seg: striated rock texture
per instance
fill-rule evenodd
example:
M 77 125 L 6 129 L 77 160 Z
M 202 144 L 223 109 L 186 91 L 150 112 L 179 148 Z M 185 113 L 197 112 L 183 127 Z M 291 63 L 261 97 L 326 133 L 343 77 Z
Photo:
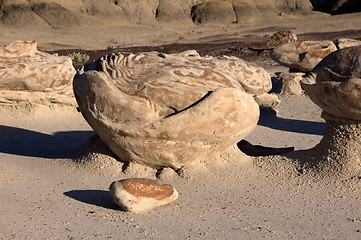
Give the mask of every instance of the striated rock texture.
M 297 41 L 297 37 L 295 33 L 289 30 L 282 30 L 273 34 L 266 43 L 267 48 L 274 48 L 280 45 L 292 42 L 296 42 Z
M 72 84 L 72 80 L 76 72 L 69 57 L 53 55 L 38 51 L 36 41 L 16 41 L 0 50 L 0 103 L 8 103 L 12 104 L 22 102 L 38 103 L 48 105 L 54 103 L 58 103 L 70 105 L 76 104 L 73 95 Z
M 189 51 L 179 54 L 164 54 L 153 52 L 125 55 L 120 53 L 109 56 L 105 56 L 80 70 L 74 78 L 74 91 L 82 114 L 99 136 L 110 149 L 125 162 L 133 161 L 154 167 L 167 166 L 175 168 L 181 167 L 195 160 L 207 160 L 220 153 L 246 136 L 253 130 L 257 123 L 259 115 L 259 108 L 252 96 L 266 93 L 271 87 L 271 82 L 268 74 L 264 69 L 234 57 L 230 58 L 226 57 L 218 59 L 212 57 L 202 58 L 194 51 Z
M 331 41 L 314 41 L 294 42 L 281 45 L 277 47 L 271 52 L 271 56 L 273 60 L 287 67 L 298 70 L 304 72 L 310 72 L 324 57 L 333 52 L 337 50 L 336 45 Z
M 302 87 L 309 96 L 313 102 L 323 109 L 322 116 L 326 121 L 327 128 L 323 138 L 319 144 L 309 152 L 311 163 L 323 171 L 331 172 L 336 175 L 340 175 L 344 177 L 349 177 L 356 176 L 361 173 L 361 121 L 361 46 L 340 49 L 324 58 L 301 83 Z
M 131 178 L 113 182 L 109 187 L 109 190 L 113 198 L 114 203 L 121 207 L 122 210 L 137 213 L 151 210 L 152 209 L 169 203 L 176 200 L 178 197 L 178 193 L 174 187 L 170 185 L 161 183 L 155 180 L 143 178 Z

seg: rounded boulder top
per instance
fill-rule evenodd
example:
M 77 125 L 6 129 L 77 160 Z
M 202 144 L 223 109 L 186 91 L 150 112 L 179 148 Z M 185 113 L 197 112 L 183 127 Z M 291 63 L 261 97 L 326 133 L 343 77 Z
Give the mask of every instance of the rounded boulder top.
M 327 113 L 334 117 L 351 119 L 356 120 L 361 120 L 361 46 L 355 46 L 342 49 L 332 53 L 323 59 L 312 71 L 307 77 L 301 81 L 302 86 L 311 99 L 316 104 L 320 107 Z M 322 116 L 331 116 L 325 114 Z

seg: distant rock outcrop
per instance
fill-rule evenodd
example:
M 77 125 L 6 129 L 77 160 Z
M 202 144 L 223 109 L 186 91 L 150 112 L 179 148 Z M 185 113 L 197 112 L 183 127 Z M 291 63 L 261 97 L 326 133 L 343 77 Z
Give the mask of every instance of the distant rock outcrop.
M 311 12 L 312 6 L 309 1 L 298 0 L 294 1 L 278 0 L 260 0 L 256 1 L 252 0 L 232 0 L 230 1 L 204 1 L 201 3 L 192 7 L 192 18 L 194 22 L 199 23 L 215 22 L 220 23 L 229 23 L 233 22 L 242 23 L 256 22 L 268 19 L 278 18 L 284 14 L 294 14 L 300 12 L 306 13 L 307 12 Z
M 227 1 L 221 0 L 177 0 L 173 1 L 163 0 L 133 1 L 127 0 L 123 1 L 105 0 L 70 1 L 66 0 L 49 0 L 45 1 L 33 0 L 4 0 L 0 2 L 0 23 L 19 26 L 56 27 L 62 27 L 97 26 L 124 24 L 155 24 L 157 21 L 164 22 L 205 23 L 209 22 L 226 23 L 238 22 L 239 23 L 256 22 L 268 19 L 279 18 L 286 14 L 306 13 L 312 11 L 312 4 L 307 0 L 231 0 Z
M 70 57 L 53 55 L 43 52 L 37 50 L 37 43 L 34 41 L 17 41 L 0 50 L 0 103 L 12 104 L 24 102 L 48 105 L 55 103 L 70 105 L 75 105 L 75 101 L 72 89 L 72 81 L 76 71 L 73 66 Z
M 153 52 L 125 55 L 119 53 L 104 57 L 84 67 L 74 78 L 74 91 L 82 114 L 102 140 L 120 159 L 126 162 L 132 161 L 155 167 L 169 166 L 175 168 L 179 168 L 195 160 L 203 160 L 210 159 L 245 137 L 253 130 L 257 123 L 259 115 L 259 108 L 252 96 L 257 95 L 262 95 L 270 90 L 271 86 L 270 76 L 264 69 L 234 57 L 215 58 L 211 57 L 201 58 L 194 50 L 179 54 L 165 54 Z

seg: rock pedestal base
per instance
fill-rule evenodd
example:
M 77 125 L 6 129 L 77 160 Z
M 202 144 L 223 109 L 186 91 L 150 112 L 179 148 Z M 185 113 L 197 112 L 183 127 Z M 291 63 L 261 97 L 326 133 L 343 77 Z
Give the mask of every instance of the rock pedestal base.
M 333 120 L 326 119 L 327 128 L 323 137 L 319 144 L 312 149 L 308 150 L 305 159 L 305 165 L 310 165 L 310 167 L 331 177 L 346 178 L 356 176 L 361 173 L 361 121 L 357 121 L 345 119 Z

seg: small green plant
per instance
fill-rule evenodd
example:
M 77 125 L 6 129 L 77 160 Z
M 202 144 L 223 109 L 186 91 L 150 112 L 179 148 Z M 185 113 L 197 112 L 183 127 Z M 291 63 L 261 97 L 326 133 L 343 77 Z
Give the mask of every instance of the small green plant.
M 109 50 L 115 50 L 117 47 L 113 45 L 111 45 L 107 47 L 107 50 L 111 51 Z
M 89 60 L 90 58 L 90 56 L 85 53 L 81 54 L 83 53 L 77 52 L 72 52 L 74 53 L 70 53 L 68 56 L 73 60 L 71 61 L 81 62 L 85 62 Z

